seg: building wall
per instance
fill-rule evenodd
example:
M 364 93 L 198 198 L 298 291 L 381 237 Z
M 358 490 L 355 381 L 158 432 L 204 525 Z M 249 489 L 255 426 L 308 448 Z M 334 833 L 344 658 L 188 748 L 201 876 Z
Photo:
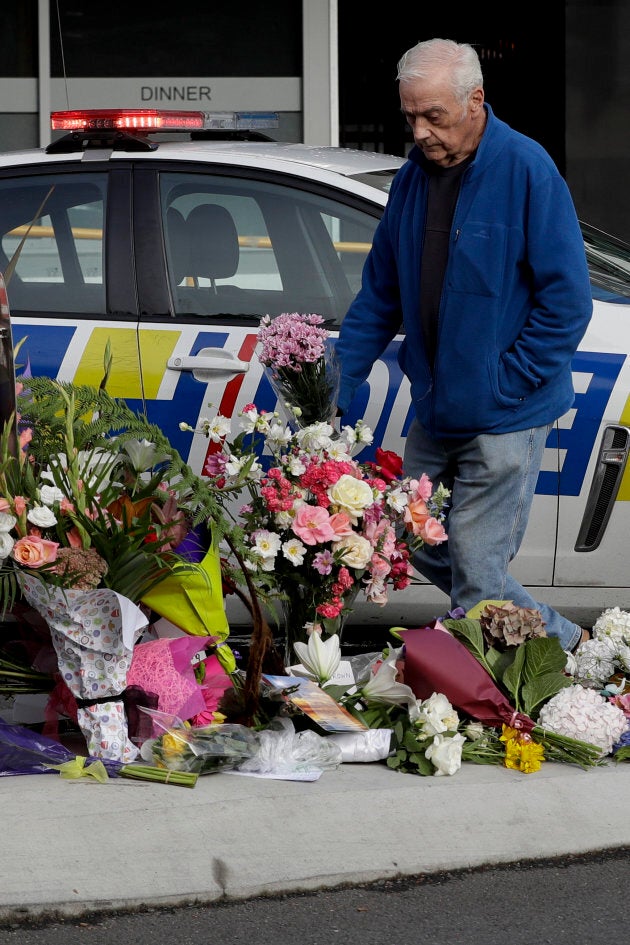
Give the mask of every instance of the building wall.
M 567 4 L 567 102 L 565 132 L 567 160 L 567 176 L 578 211 L 593 225 L 630 242 L 630 4 L 626 0 L 599 0 L 599 2 L 572 2 Z

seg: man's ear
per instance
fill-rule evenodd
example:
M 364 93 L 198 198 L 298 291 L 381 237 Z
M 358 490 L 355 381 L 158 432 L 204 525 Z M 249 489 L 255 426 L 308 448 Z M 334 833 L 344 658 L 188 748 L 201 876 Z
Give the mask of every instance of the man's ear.
M 484 89 L 480 87 L 473 90 L 470 96 L 470 107 L 473 114 L 477 113 L 482 109 L 484 101 Z

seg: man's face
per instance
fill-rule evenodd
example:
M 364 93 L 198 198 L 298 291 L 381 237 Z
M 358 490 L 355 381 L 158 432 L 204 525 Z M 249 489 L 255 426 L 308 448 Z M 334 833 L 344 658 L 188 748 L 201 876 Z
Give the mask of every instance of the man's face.
M 401 109 L 413 133 L 415 143 L 423 152 L 426 158 L 440 166 L 446 167 L 460 162 L 473 153 L 480 141 L 485 124 L 485 113 L 483 109 L 484 94 L 482 88 L 474 89 L 464 105 L 455 97 L 447 76 L 437 76 L 431 80 L 421 79 L 406 80 L 399 83 Z

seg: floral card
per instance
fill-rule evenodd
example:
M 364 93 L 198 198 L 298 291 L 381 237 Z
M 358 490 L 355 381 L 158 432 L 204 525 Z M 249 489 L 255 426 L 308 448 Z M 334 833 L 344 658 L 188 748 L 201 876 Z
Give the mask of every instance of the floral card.
M 286 700 L 306 715 L 321 729 L 326 732 L 353 732 L 366 730 L 367 726 L 339 704 L 313 681 L 305 678 L 294 676 L 275 676 L 264 674 L 262 680 L 276 690 L 291 690 L 286 693 Z

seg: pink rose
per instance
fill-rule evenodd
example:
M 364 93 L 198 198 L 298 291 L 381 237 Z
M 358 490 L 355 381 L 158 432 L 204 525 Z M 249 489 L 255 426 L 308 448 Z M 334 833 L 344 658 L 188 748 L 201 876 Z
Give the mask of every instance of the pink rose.
M 59 543 L 30 535 L 16 540 L 12 550 L 12 557 L 20 564 L 30 569 L 38 568 L 46 564 L 54 562 L 56 560 Z
M 391 571 L 391 565 L 389 560 L 380 553 L 376 553 L 372 555 L 370 563 L 370 571 L 373 579 L 377 578 L 382 579 L 386 577 Z
M 439 544 L 447 539 L 447 534 L 442 524 L 436 519 L 430 516 L 421 528 L 419 534 L 426 544 L 431 545 Z
M 6 498 L 0 497 L 0 513 L 11 513 L 12 509 L 11 505 Z
M 424 500 L 426 502 L 432 496 L 433 485 L 426 473 L 423 473 L 419 480 L 415 480 L 411 482 L 412 490 L 411 494 L 414 501 L 420 499 Z
M 292 525 L 292 529 L 296 536 L 307 545 L 313 546 L 318 543 L 329 541 L 335 538 L 335 533 L 330 523 L 330 516 L 327 510 L 318 506 L 313 507 L 306 504 L 299 507 Z
M 419 535 L 429 517 L 429 512 L 426 503 L 423 499 L 417 499 L 409 502 L 407 507 L 404 512 L 404 519 L 407 525 L 410 526 L 414 535 Z
M 344 512 L 339 512 L 330 516 L 329 522 L 334 532 L 335 538 L 336 539 L 349 536 L 353 530 L 349 516 Z

